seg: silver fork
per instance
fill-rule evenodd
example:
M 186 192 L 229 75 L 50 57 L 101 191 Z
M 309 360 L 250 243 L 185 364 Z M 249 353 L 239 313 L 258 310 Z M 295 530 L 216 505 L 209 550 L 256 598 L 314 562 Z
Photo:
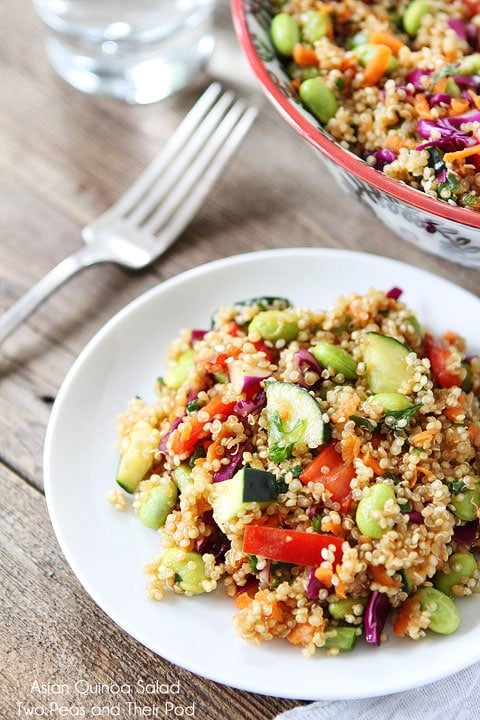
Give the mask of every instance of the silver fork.
M 237 99 L 232 91 L 223 91 L 219 83 L 212 83 L 187 114 L 167 144 L 136 181 L 114 205 L 81 231 L 86 244 L 58 264 L 18 301 L 0 317 L 0 343 L 49 296 L 62 284 L 80 270 L 96 263 L 111 262 L 133 269 L 141 269 L 152 263 L 176 240 L 195 214 L 257 115 L 256 109 Z

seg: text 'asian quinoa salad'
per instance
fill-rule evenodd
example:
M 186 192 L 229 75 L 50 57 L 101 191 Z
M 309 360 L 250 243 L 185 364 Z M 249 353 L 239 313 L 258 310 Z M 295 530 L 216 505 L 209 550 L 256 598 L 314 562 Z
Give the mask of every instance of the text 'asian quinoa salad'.
M 286 66 L 293 91 L 336 141 L 388 176 L 424 191 L 427 195 L 475 210 L 480 209 L 480 2 L 476 0 L 437 1 L 433 0 L 365 1 L 357 0 L 273 0 L 269 3 L 274 14 L 269 30 L 274 48 Z
M 214 590 L 220 583 L 236 605 L 235 628 L 244 639 L 257 642 L 282 637 L 309 655 L 324 647 L 329 655 L 353 648 L 359 636 L 374 646 L 387 639 L 389 627 L 396 636 L 420 639 L 429 632 L 450 634 L 460 625 L 459 599 L 479 591 L 480 443 L 480 360 L 468 355 L 464 340 L 453 329 L 436 338 L 402 301 L 400 289 L 341 297 L 325 312 L 296 307 L 283 298 L 257 298 L 215 311 L 211 330 L 185 330 L 169 345 L 165 375 L 156 382 L 158 399 L 152 403 L 133 398 L 118 422 L 120 460 L 117 477 L 119 486 L 109 497 L 119 510 L 125 508 L 124 490 L 133 494 L 133 508 L 144 525 L 160 530 L 162 553 L 145 568 L 150 577 L 149 596 L 158 601 L 168 589 L 187 596 Z

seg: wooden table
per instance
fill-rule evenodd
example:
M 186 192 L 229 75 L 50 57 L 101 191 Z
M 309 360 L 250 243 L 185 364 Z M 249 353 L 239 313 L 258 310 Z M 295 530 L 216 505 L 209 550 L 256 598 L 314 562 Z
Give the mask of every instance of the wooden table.
M 259 249 L 295 246 L 324 246 L 361 250 L 409 261 L 478 293 L 477 273 L 426 254 L 409 244 L 404 244 L 362 207 L 352 202 L 324 173 L 313 150 L 283 122 L 260 92 L 238 50 L 226 4 L 217 12 L 218 46 L 209 69 L 209 77 L 218 77 L 258 104 L 260 115 L 249 135 L 201 211 L 173 248 L 149 270 L 134 274 L 110 265 L 95 266 L 70 281 L 6 341 L 0 352 L 0 566 L 1 588 L 0 619 L 0 716 L 9 720 L 54 701 L 67 708 L 70 717 L 82 707 L 90 717 L 103 698 L 90 692 L 80 698 L 74 687 L 77 682 L 135 684 L 137 679 L 181 684 L 177 704 L 186 711 L 194 701 L 197 719 L 262 720 L 300 703 L 242 692 L 204 680 L 155 656 L 117 627 L 89 598 L 63 558 L 49 521 L 42 488 L 42 448 L 52 403 L 71 363 L 90 338 L 125 304 L 161 281 L 211 259 Z M 192 87 L 157 105 L 133 107 L 84 95 L 68 87 L 50 68 L 42 48 L 42 28 L 28 0 L 4 0 L 0 10 L 0 312 L 4 311 L 56 263 L 81 245 L 80 228 L 108 207 L 134 179 L 168 137 L 208 80 L 205 75 Z

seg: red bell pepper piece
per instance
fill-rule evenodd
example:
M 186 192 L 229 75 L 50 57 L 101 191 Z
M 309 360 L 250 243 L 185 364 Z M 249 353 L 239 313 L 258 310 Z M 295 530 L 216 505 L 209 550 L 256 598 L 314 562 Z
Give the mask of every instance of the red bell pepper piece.
M 324 559 L 321 554 L 323 549 L 333 545 L 335 549 L 335 563 L 341 562 L 343 539 L 334 536 L 260 525 L 251 524 L 245 527 L 243 551 L 248 554 L 257 555 L 280 562 L 290 563 L 301 566 L 311 566 L 316 567 L 320 565 Z
M 343 503 L 351 496 L 351 490 L 350 485 L 351 481 L 355 475 L 355 470 L 352 464 L 346 464 L 341 455 L 335 448 L 335 443 L 332 442 L 326 445 L 319 453 L 306 467 L 298 478 L 305 484 L 311 481 L 315 482 L 320 481 L 331 494 L 331 497 L 334 502 Z M 329 467 L 328 472 L 321 472 L 324 467 Z
M 455 386 L 461 386 L 463 381 L 460 375 L 448 369 L 452 356 L 451 351 L 448 346 L 438 339 L 429 334 L 425 334 L 423 340 L 426 355 L 430 361 L 432 373 L 435 379 L 442 388 L 449 388 Z

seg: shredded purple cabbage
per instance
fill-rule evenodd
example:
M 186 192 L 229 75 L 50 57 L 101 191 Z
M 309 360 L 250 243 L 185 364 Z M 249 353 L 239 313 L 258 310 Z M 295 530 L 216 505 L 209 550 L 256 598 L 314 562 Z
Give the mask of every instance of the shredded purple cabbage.
M 414 524 L 423 524 L 423 517 L 421 513 L 417 511 L 412 511 L 405 513 L 408 517 L 408 522 Z
M 398 300 L 401 296 L 403 294 L 403 290 L 401 288 L 397 287 L 392 287 L 386 294 L 387 297 L 391 299 Z
M 248 443 L 244 442 L 235 447 L 231 453 L 229 459 L 229 463 L 222 465 L 220 470 L 214 473 L 213 478 L 213 483 L 221 482 L 232 478 L 242 461 L 243 457 L 243 453 L 247 444 Z M 227 452 L 223 457 L 228 457 L 228 449 Z
M 406 80 L 407 84 L 412 84 L 417 91 L 424 92 L 426 83 L 425 81 L 430 79 L 433 71 L 420 68 L 417 68 L 407 75 Z
M 459 38 L 462 40 L 467 41 L 467 30 L 466 25 L 463 19 L 459 18 L 449 18 L 447 22 L 448 27 L 454 30 Z
M 380 639 L 390 607 L 390 604 L 386 595 L 375 590 L 370 596 L 364 611 L 364 635 L 365 639 L 368 644 L 380 645 Z
M 462 132 L 459 128 L 464 123 L 480 120 L 480 111 L 471 111 L 463 115 L 449 118 L 443 118 L 433 121 L 423 119 L 418 122 L 417 127 L 418 133 L 428 141 L 419 145 L 415 148 L 419 150 L 430 147 L 437 147 L 446 152 L 450 152 L 463 149 L 478 143 L 472 136 Z M 438 138 L 431 140 L 432 133 L 441 135 Z
M 311 568 L 308 579 L 306 592 L 308 600 L 318 600 L 320 590 L 324 589 L 325 585 L 315 577 L 315 568 Z
M 323 371 L 321 366 L 313 354 L 309 351 L 305 349 L 300 349 L 295 352 L 295 358 L 298 364 L 305 364 L 311 369 L 319 374 Z
M 469 89 L 478 90 L 480 87 L 480 75 L 461 75 L 457 76 L 454 76 L 454 80 L 460 89 Z
M 247 415 L 259 412 L 266 404 L 266 392 L 262 389 L 250 400 L 241 400 L 236 403 L 233 410 L 236 415 L 240 417 L 246 417 Z
M 158 446 L 158 450 L 161 454 L 166 455 L 167 453 L 167 446 L 168 440 L 171 435 L 174 431 L 181 423 L 183 421 L 183 417 L 179 417 L 174 419 L 169 429 L 166 433 L 160 440 Z
M 463 525 L 459 525 L 454 528 L 453 539 L 460 543 L 464 544 L 468 547 L 472 547 L 476 540 L 478 535 L 480 522 L 477 518 L 473 520 L 465 522 Z
M 381 149 L 368 154 L 375 158 L 375 163 L 374 167 L 378 170 L 383 170 L 386 165 L 391 163 L 397 158 L 396 154 L 392 151 L 388 149 Z
M 227 537 L 216 524 L 214 520 L 212 511 L 207 511 L 202 515 L 202 519 L 205 524 L 213 528 L 212 534 L 207 537 L 197 540 L 194 545 L 194 549 L 201 554 L 209 553 L 213 555 L 217 563 L 224 562 L 226 552 L 230 549 L 231 545 Z
M 243 380 L 242 391 L 243 392 L 252 387 L 256 385 L 259 385 L 262 380 L 271 375 L 270 371 L 268 371 L 268 374 L 258 375 L 245 375 Z
M 450 104 L 452 97 L 447 93 L 435 93 L 428 96 L 428 100 L 430 107 L 434 107 L 441 104 L 448 105 Z
M 204 338 L 208 331 L 207 330 L 199 329 L 193 329 L 191 332 L 191 337 L 192 341 L 196 341 L 201 340 Z

